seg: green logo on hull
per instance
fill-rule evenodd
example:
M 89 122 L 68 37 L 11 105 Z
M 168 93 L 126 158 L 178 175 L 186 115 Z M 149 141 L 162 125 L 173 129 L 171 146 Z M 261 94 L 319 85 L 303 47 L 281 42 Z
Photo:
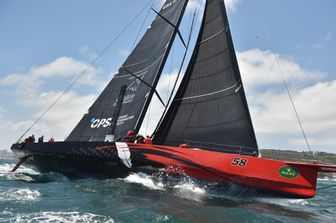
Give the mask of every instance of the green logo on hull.
M 279 173 L 282 177 L 292 179 L 292 178 L 296 178 L 299 174 L 297 170 L 293 167 L 289 166 L 284 166 L 279 169 Z

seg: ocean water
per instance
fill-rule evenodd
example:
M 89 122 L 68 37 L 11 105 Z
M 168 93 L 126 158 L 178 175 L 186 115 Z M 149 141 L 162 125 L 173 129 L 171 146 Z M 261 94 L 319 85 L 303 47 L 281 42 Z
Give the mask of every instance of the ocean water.
M 15 173 L 8 173 L 16 163 L 16 158 L 4 157 L 0 159 L 0 222 L 139 222 L 222 222 L 336 222 L 336 187 L 331 187 L 318 191 L 318 195 L 311 199 L 287 199 L 264 197 L 257 196 L 253 190 L 240 187 L 233 185 L 225 186 L 211 182 L 200 181 L 186 177 L 171 177 L 161 173 L 153 175 L 147 175 L 143 173 L 134 173 L 123 179 L 108 179 L 104 180 L 90 179 L 72 179 L 57 173 L 39 173 L 28 167 L 22 167 Z M 336 181 L 329 179 L 319 179 L 318 184 L 320 188 L 335 185 Z

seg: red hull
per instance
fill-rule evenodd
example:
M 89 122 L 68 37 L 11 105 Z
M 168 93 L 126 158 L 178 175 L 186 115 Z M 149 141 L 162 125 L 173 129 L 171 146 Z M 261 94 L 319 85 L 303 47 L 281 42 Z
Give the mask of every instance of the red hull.
M 181 148 L 164 146 L 137 144 L 129 144 L 131 154 L 145 149 L 146 151 L 141 153 L 150 161 L 162 164 L 166 167 L 164 170 L 173 174 L 185 174 L 197 178 L 217 181 L 222 182 L 235 182 L 249 187 L 288 194 L 297 197 L 307 198 L 314 197 L 316 193 L 316 185 L 318 172 L 336 172 L 336 166 L 329 166 L 314 164 L 299 163 L 282 161 L 268 159 L 255 157 L 208 151 L 189 148 Z
M 56 143 L 40 143 L 30 144 L 23 146 L 20 144 L 13 144 L 12 149 L 21 160 L 13 170 L 13 171 L 21 165 L 26 160 L 37 167 L 42 171 L 58 171 L 66 173 L 68 169 L 75 170 L 86 173 L 92 172 L 96 175 L 102 173 L 112 174 L 119 173 L 127 174 L 136 171 L 140 171 L 144 168 L 149 167 L 163 170 L 172 174 L 185 175 L 191 176 L 197 178 L 222 182 L 232 182 L 254 188 L 280 193 L 294 197 L 307 198 L 315 196 L 317 179 L 318 172 L 325 172 L 336 173 L 336 166 L 290 162 L 240 155 L 190 148 L 184 148 L 146 144 L 119 143 L 99 142 L 58 142 Z M 63 164 L 70 165 L 72 168 L 64 168 Z

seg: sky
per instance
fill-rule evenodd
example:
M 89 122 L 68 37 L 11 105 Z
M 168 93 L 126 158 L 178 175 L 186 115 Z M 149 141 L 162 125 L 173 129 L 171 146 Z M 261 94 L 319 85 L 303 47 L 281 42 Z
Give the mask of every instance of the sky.
M 85 75 L 64 96 L 28 134 L 52 136 L 58 140 L 63 140 L 75 126 L 116 72 L 131 50 L 138 38 L 146 29 L 155 15 L 149 10 L 149 6 L 159 9 L 163 5 L 163 0 L 103 0 L 97 1 L 83 0 L 33 0 L 29 1 L 11 0 L 0 0 L 0 149 L 8 149 L 34 122 L 83 70 L 88 69 Z M 225 0 L 236 52 L 258 143 L 260 148 L 287 149 L 302 151 L 307 148 L 280 74 L 280 69 L 286 80 L 311 148 L 316 151 L 336 152 L 336 27 L 335 0 Z M 166 98 L 176 75 L 179 62 L 183 53 L 181 44 L 176 40 L 158 87 L 159 92 Z M 144 135 L 151 132 L 163 109 L 154 98 L 141 130 Z M 201 12 L 204 0 L 191 0 L 181 27 L 182 34 L 187 37 L 191 18 L 195 10 Z M 142 13 L 135 20 L 94 64 L 90 64 L 102 51 L 127 25 L 143 9 Z M 198 13 L 196 28 L 200 22 L 202 13 Z M 197 37 L 197 27 L 192 34 Z

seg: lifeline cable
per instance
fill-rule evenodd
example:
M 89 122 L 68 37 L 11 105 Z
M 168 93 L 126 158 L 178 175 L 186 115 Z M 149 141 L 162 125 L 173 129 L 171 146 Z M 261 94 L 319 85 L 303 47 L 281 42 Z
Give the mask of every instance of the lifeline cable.
M 22 135 L 17 141 L 18 144 L 22 138 L 42 119 L 55 105 L 77 82 L 84 76 L 91 67 L 113 44 L 129 27 L 129 26 L 135 22 L 137 18 L 141 15 L 146 8 L 151 5 L 152 1 L 150 1 L 144 8 L 140 10 L 138 14 L 127 24 L 125 28 L 120 31 L 115 38 L 113 38 L 105 48 L 100 52 L 80 74 L 53 102 L 51 104 L 39 117 Z

